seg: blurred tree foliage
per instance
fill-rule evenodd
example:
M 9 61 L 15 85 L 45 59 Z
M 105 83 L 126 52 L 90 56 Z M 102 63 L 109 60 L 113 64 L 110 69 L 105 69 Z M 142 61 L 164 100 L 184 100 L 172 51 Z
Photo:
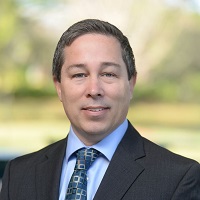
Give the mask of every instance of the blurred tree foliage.
M 200 44 L 200 15 L 190 12 L 184 12 L 179 9 L 166 9 L 161 20 L 149 31 L 148 38 L 145 42 L 145 50 L 142 52 L 145 60 L 145 55 L 156 55 L 152 59 L 156 60 L 153 66 L 149 66 L 148 75 L 143 82 L 136 86 L 135 96 L 134 100 L 145 101 L 171 101 L 200 102 L 200 58 L 199 54 Z M 55 93 L 51 78 L 51 67 L 53 54 L 57 40 L 52 35 L 45 27 L 34 18 L 26 17 L 20 13 L 22 12 L 20 1 L 12 0 L 1 1 L 0 10 L 0 91 L 0 95 L 12 95 L 16 97 L 25 96 L 53 96 Z M 55 2 L 52 0 L 46 6 L 53 6 L 49 4 Z M 40 3 L 45 1 L 37 0 Z
M 182 11 L 178 9 L 168 10 L 162 20 L 158 27 L 162 31 L 156 31 L 150 36 L 149 40 L 146 45 L 147 45 L 146 51 L 151 51 L 159 54 L 159 51 L 166 51 L 163 57 L 156 65 L 151 67 L 148 73 L 148 78 L 137 88 L 136 95 L 136 99 L 152 101 L 161 100 L 159 101 L 176 102 L 200 102 L 200 58 L 199 54 L 200 48 L 200 14 L 182 12 Z M 167 47 L 167 51 L 162 48 L 159 44 L 160 39 L 164 47 Z
M 13 0 L 1 1 L 0 12 L 1 21 L 0 26 L 0 86 L 0 90 L 2 95 L 13 95 L 18 96 L 23 95 L 31 96 L 46 95 L 51 94 L 53 90 L 51 82 L 51 65 L 52 51 L 55 45 L 55 43 L 51 37 L 50 39 L 51 33 L 47 33 L 45 29 L 32 19 L 24 17 L 20 14 L 21 10 L 19 2 Z

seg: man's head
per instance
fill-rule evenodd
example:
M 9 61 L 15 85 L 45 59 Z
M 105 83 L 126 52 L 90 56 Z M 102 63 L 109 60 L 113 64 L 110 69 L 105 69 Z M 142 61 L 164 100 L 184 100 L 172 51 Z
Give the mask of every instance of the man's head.
M 54 58 L 54 65 L 53 74 L 54 82 L 59 98 L 63 105 L 66 114 L 76 135 L 77 135 L 82 142 L 89 146 L 99 142 L 117 128 L 126 118 L 136 79 L 136 74 L 134 61 L 132 51 L 127 39 L 123 35 L 117 28 L 107 23 L 96 20 L 87 20 L 78 23 L 69 28 L 62 36 L 57 46 Z M 127 73 L 127 68 L 129 69 Z
M 66 46 L 70 46 L 73 41 L 77 38 L 83 35 L 88 34 L 95 33 L 110 36 L 108 35 L 115 37 L 119 42 L 121 46 L 122 56 L 127 68 L 128 78 L 130 80 L 132 76 L 136 76 L 137 72 L 136 73 L 135 60 L 132 49 L 126 36 L 124 36 L 122 32 L 115 26 L 107 22 L 95 19 L 87 19 L 82 21 L 81 21 L 74 24 L 65 31 L 61 37 L 57 45 L 54 56 L 53 61 L 53 67 L 52 69 L 53 77 L 59 81 L 60 81 L 61 75 L 61 69 L 65 59 L 63 53 L 64 49 Z

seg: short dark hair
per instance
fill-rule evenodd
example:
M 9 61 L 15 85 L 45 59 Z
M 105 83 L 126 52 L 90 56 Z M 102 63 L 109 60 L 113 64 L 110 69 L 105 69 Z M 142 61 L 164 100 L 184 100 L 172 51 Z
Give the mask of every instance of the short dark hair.
M 134 76 L 137 74 L 135 64 L 135 60 L 133 52 L 128 40 L 126 36 L 124 36 L 122 32 L 115 26 L 107 22 L 96 19 L 87 19 L 82 21 L 81 21 L 74 24 L 65 31 L 61 37 L 58 43 L 54 54 L 53 63 L 52 73 L 54 78 L 57 79 L 60 83 L 61 79 L 61 70 L 62 66 L 64 63 L 64 49 L 66 46 L 70 46 L 74 40 L 80 36 L 87 34 L 94 33 L 111 36 L 115 37 L 119 42 L 121 46 L 122 52 L 122 56 L 124 62 L 125 62 L 127 69 L 128 77 L 129 81 L 133 75 Z

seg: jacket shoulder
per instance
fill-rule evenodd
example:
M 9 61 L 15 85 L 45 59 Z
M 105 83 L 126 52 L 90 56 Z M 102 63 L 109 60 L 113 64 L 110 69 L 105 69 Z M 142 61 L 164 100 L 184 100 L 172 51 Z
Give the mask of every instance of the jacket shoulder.
M 194 160 L 183 156 L 175 153 L 149 140 L 145 138 L 143 138 L 144 143 L 144 147 L 146 155 L 146 159 L 150 162 L 158 163 L 160 165 L 164 165 L 173 166 L 180 167 L 185 168 L 183 167 L 189 168 L 193 165 L 199 164 L 198 162 Z
M 52 154 L 55 154 L 57 152 L 63 152 L 63 151 L 66 147 L 66 138 L 61 140 L 60 140 L 45 147 L 35 152 L 34 152 L 20 156 L 16 158 L 11 161 L 13 165 L 14 164 L 17 165 L 22 163 L 25 164 L 30 164 L 34 163 L 35 164 L 46 158 Z

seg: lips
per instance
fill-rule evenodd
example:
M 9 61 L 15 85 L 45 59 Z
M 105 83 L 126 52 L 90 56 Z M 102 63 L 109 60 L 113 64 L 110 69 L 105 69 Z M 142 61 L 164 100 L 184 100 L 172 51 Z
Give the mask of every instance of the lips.
M 98 112 L 104 110 L 104 108 L 96 108 L 92 109 L 88 109 L 89 111 Z
M 82 109 L 85 110 L 93 112 L 98 112 L 109 109 L 109 107 L 86 107 Z

